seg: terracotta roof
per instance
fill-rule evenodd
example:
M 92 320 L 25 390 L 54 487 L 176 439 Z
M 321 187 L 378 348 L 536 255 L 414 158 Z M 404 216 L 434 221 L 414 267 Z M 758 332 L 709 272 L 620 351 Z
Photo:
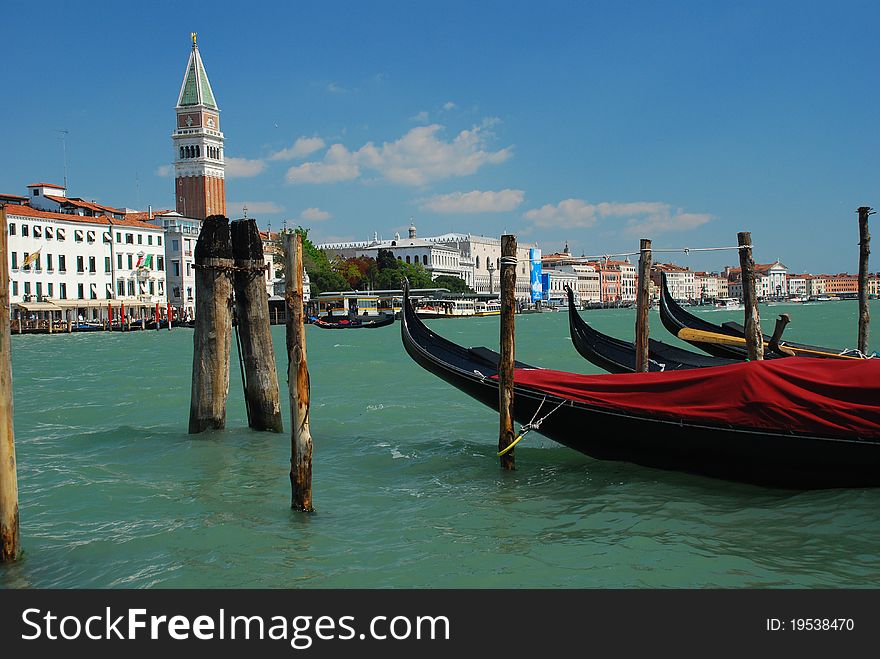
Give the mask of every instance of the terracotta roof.
M 46 187 L 65 190 L 66 188 L 63 186 L 59 186 L 59 185 L 41 182 L 42 183 L 34 183 L 27 186 L 28 188 L 37 187 Z
M 86 201 L 80 198 L 74 198 L 62 197 L 51 195 L 45 195 L 46 198 L 61 204 L 66 204 L 87 209 L 98 212 L 106 212 L 122 214 L 122 210 L 112 207 L 102 205 Z
M 144 212 L 130 212 L 125 214 L 125 220 L 136 220 L 145 222 L 149 220 L 149 211 Z M 153 211 L 152 215 L 154 219 L 167 213 L 173 212 L 173 209 L 164 209 L 166 210 Z
M 8 199 L 23 200 L 27 201 L 29 198 L 25 196 L 21 196 L 12 194 L 4 194 L 0 193 L 0 199 Z
M 69 214 L 49 212 L 38 210 L 28 206 L 9 206 L 7 209 L 7 216 L 17 216 L 30 217 L 44 219 L 54 219 L 77 223 L 123 226 L 130 226 L 134 228 L 138 228 L 156 230 L 163 230 L 154 225 L 134 220 L 121 220 L 104 216 L 82 216 Z

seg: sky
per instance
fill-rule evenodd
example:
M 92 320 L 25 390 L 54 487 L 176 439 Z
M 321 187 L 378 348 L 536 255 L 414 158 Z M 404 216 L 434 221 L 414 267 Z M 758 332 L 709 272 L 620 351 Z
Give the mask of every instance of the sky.
M 305 226 L 314 242 L 391 238 L 414 222 L 421 237 L 454 231 L 493 236 L 509 233 L 550 253 L 568 246 L 576 256 L 635 252 L 642 237 L 660 249 L 736 246 L 738 231 L 751 231 L 756 262 L 780 260 L 796 273 L 858 271 L 858 206 L 880 207 L 880 72 L 876 34 L 880 23 L 880 3 L 873 1 L 582 1 L 532 0 L 291 2 L 134 3 L 6 1 L 3 57 L 7 100 L 0 108 L 0 193 L 24 194 L 30 182 L 63 183 L 66 169 L 69 195 L 123 208 L 174 208 L 172 130 L 193 31 L 219 106 L 225 139 L 227 210 L 229 217 L 254 216 L 263 228 Z M 738 264 L 736 251 L 659 253 L 654 258 L 701 270 Z

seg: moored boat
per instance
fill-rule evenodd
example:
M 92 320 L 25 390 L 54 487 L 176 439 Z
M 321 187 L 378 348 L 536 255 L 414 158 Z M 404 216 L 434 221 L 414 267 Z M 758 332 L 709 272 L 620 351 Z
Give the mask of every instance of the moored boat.
M 311 324 L 322 329 L 372 329 L 382 327 L 393 324 L 395 320 L 394 315 L 383 315 L 379 317 L 356 316 L 342 317 L 316 317 L 311 319 Z
M 540 434 L 597 459 L 622 460 L 652 467 L 678 470 L 727 479 L 768 485 L 803 488 L 880 485 L 880 361 L 861 360 L 837 364 L 819 360 L 793 358 L 785 360 L 751 362 L 671 373 L 647 373 L 588 376 L 516 364 L 514 371 L 514 418 L 521 424 L 540 422 Z M 498 355 L 483 348 L 464 348 L 432 332 L 416 315 L 405 294 L 400 336 L 407 352 L 419 365 L 491 408 L 498 410 Z
M 573 293 L 570 288 L 566 287 L 568 294 L 568 309 L 571 340 L 578 353 L 591 363 L 611 373 L 627 373 L 636 371 L 636 350 L 634 344 L 603 334 L 584 321 L 576 307 Z M 649 356 L 648 363 L 650 371 L 670 371 L 726 365 L 736 361 L 693 352 L 649 338 Z
M 472 317 L 476 315 L 476 308 L 475 301 L 471 299 L 422 299 L 416 309 L 416 312 L 420 318 L 428 319 L 441 318 L 449 318 Z

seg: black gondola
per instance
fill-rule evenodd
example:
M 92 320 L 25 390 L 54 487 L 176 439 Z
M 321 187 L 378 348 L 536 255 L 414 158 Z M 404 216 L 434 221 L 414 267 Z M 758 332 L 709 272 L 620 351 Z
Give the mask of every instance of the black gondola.
M 579 314 L 574 301 L 574 292 L 567 286 L 570 332 L 572 342 L 575 348 L 586 360 L 611 373 L 630 373 L 636 371 L 636 350 L 634 344 L 602 333 L 590 326 Z M 649 371 L 671 371 L 718 366 L 734 363 L 736 360 L 722 358 L 696 353 L 649 338 Z
M 697 330 L 738 340 L 744 340 L 743 326 L 733 322 L 727 322 L 721 325 L 710 323 L 684 310 L 672 297 L 668 289 L 665 273 L 661 277 L 660 317 L 663 324 L 674 335 L 679 336 L 682 329 Z M 799 356 L 832 359 L 858 359 L 866 357 L 856 350 L 829 348 L 787 341 L 774 342 L 771 337 L 764 335 L 765 350 L 764 355 L 765 359 L 792 356 Z M 747 358 L 747 350 L 743 347 L 706 342 L 685 338 L 690 343 L 715 356 L 743 360 Z
M 372 329 L 386 326 L 394 323 L 395 319 L 393 315 L 385 314 L 377 318 L 365 321 L 364 317 L 354 316 L 343 317 L 333 320 L 320 317 L 315 318 L 311 324 L 324 329 Z
M 775 362 L 754 362 L 662 374 L 652 373 L 588 376 L 515 365 L 515 419 L 521 424 L 543 416 L 540 434 L 597 459 L 627 461 L 651 467 L 678 470 L 727 479 L 775 486 L 805 488 L 880 485 L 880 394 L 880 362 L 860 360 L 830 368 L 820 360 L 792 358 Z M 437 335 L 416 317 L 405 288 L 401 332 L 405 350 L 419 365 L 487 406 L 498 410 L 497 354 L 483 348 L 464 348 Z M 768 374 L 773 383 L 784 387 L 789 380 L 797 382 L 785 397 L 777 395 L 775 405 L 752 394 L 756 387 L 768 388 Z M 662 414 L 653 409 L 658 398 L 669 394 L 694 403 Z M 846 410 L 841 427 L 829 426 L 828 408 L 823 402 Z M 590 402 L 591 392 L 599 396 L 615 394 L 620 404 Z M 816 410 L 807 410 L 800 392 L 816 399 Z M 801 377 L 806 370 L 814 376 L 817 370 L 834 382 L 816 382 L 816 377 Z M 738 425 L 721 419 L 725 412 L 742 420 Z M 565 393 L 567 387 L 580 387 L 580 395 Z M 828 391 L 838 392 L 845 400 L 828 398 Z M 812 424 L 823 431 L 808 432 L 801 429 Z M 698 422 L 691 416 L 695 411 L 703 415 Z

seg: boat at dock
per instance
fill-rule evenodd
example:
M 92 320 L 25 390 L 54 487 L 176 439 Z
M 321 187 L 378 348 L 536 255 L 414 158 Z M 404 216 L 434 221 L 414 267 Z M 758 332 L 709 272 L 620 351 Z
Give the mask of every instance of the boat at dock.
M 326 317 L 315 317 L 311 319 L 311 324 L 322 329 L 373 329 L 390 325 L 394 323 L 395 319 L 393 315 L 383 315 L 378 317 L 357 316 L 328 318 Z
M 567 286 L 568 296 L 568 309 L 571 340 L 577 352 L 589 362 L 611 373 L 630 373 L 636 371 L 636 349 L 633 343 L 609 336 L 598 331 L 583 320 L 576 307 L 573 292 Z M 737 361 L 693 352 L 649 338 L 649 350 L 648 365 L 649 371 L 673 371 L 727 365 Z
M 719 309 L 730 310 L 744 310 L 744 306 L 738 298 L 719 298 L 716 302 L 714 306 Z
M 501 312 L 501 304 L 500 300 L 490 300 L 486 301 L 475 301 L 475 315 L 479 317 L 486 316 L 499 316 Z
M 469 299 L 423 299 L 415 309 L 415 311 L 419 317 L 424 319 L 451 318 L 472 317 L 476 315 L 476 304 L 475 300 Z
M 781 360 L 737 363 L 725 366 L 668 373 L 642 373 L 611 375 L 584 375 L 534 367 L 519 363 L 514 364 L 514 417 L 520 424 L 539 425 L 540 434 L 596 459 L 627 461 L 651 467 L 683 471 L 731 480 L 783 487 L 808 488 L 880 485 L 880 361 L 858 360 L 844 363 L 792 358 Z M 499 403 L 498 354 L 485 348 L 466 348 L 443 338 L 423 324 L 405 294 L 401 333 L 404 348 L 416 363 L 478 401 L 497 411 Z

